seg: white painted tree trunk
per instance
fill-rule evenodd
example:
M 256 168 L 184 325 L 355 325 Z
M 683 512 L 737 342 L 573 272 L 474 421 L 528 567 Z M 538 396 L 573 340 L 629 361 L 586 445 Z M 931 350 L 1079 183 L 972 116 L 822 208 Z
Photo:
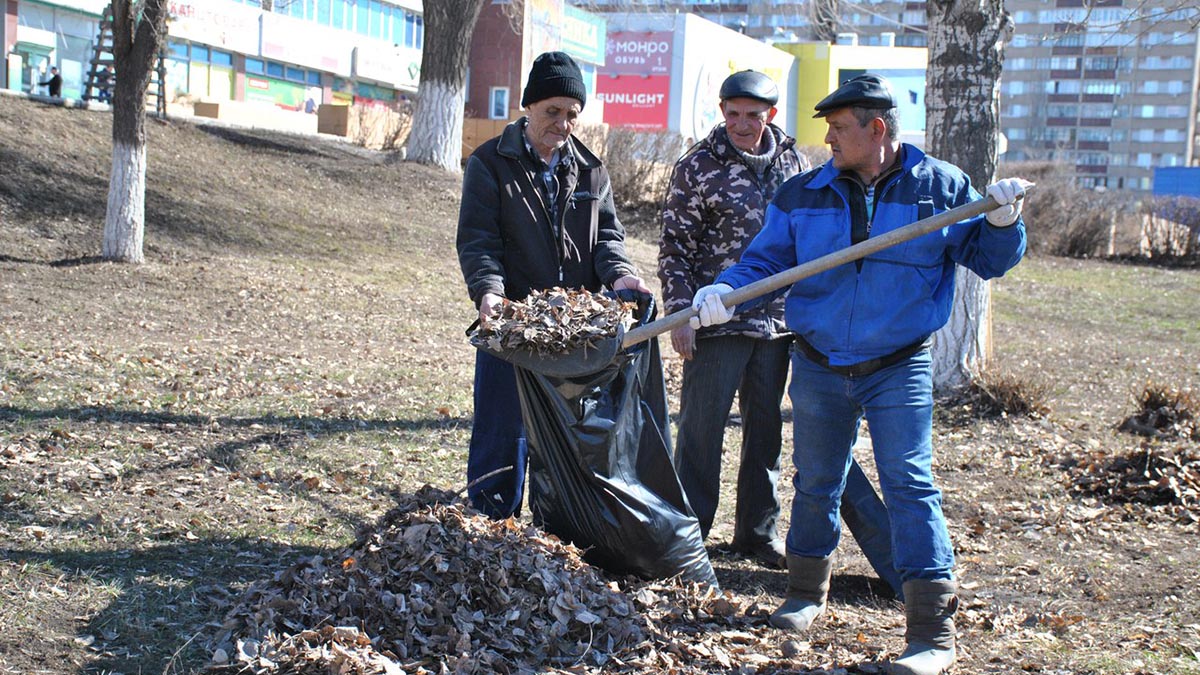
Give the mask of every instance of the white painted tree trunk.
M 970 177 L 974 186 L 981 192 L 994 175 L 998 152 L 997 141 L 999 129 L 999 82 L 1003 61 L 1003 47 L 1013 32 L 1013 24 L 1001 0 L 927 0 L 929 57 L 926 104 L 926 148 L 930 155 L 957 165 Z M 955 302 L 948 324 L 935 334 L 933 376 L 935 389 L 944 392 L 963 387 L 984 370 L 991 355 L 990 284 L 972 273 L 960 268 L 956 274 Z
M 437 0 L 424 3 L 425 39 L 422 56 L 421 75 L 412 127 L 406 149 L 406 160 L 437 166 L 451 172 L 461 172 L 462 140 L 467 67 L 473 31 L 485 0 Z
M 144 199 L 146 183 L 146 148 L 144 144 L 140 145 L 114 142 L 113 157 L 102 246 L 102 255 L 105 259 L 123 262 L 140 263 L 144 261 L 143 247 L 144 235 Z
M 992 346 L 991 321 L 990 284 L 969 270 L 960 267 L 956 270 L 954 303 L 951 315 L 945 326 L 935 333 L 932 351 L 935 388 L 942 391 L 955 390 L 966 386 L 972 377 L 977 376 L 990 359 Z
M 456 172 L 461 170 L 461 153 L 465 96 L 465 89 L 436 81 L 424 81 L 420 83 L 413 125 L 407 145 L 407 160 L 434 165 L 449 171 Z

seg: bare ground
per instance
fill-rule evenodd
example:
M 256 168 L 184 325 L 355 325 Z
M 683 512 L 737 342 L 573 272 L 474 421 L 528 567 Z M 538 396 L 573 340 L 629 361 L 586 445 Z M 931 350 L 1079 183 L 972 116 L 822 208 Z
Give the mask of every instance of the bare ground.
M 245 587 L 311 555 L 328 554 L 421 484 L 461 488 L 470 418 L 471 349 L 461 333 L 471 317 L 453 251 L 458 179 L 332 141 L 177 122 L 148 122 L 147 264 L 134 267 L 98 261 L 109 160 L 109 116 L 0 97 L 0 623 L 0 673 L 196 673 L 208 662 L 217 626 Z M 1200 647 L 1196 497 L 1163 504 L 1129 503 L 1074 489 L 1082 472 L 1138 450 L 1195 450 L 1196 440 L 1167 436 L 1152 440 L 1116 431 L 1147 381 L 1200 389 L 1200 271 L 1033 257 L 995 285 L 996 367 L 1021 380 L 1046 385 L 1050 412 L 1038 419 L 985 417 L 975 406 L 946 402 L 937 417 L 936 460 L 965 596 L 960 622 L 960 673 L 1199 673 Z M 724 633 L 738 633 L 738 657 L 727 667 L 689 647 L 677 664 L 714 672 L 875 672 L 902 647 L 903 615 L 850 542 L 844 542 L 827 618 L 799 643 L 768 627 L 764 618 L 783 590 L 784 576 L 721 552 L 732 531 L 729 493 L 710 542 L 719 580 L 741 612 L 723 625 L 702 622 L 687 644 L 728 646 Z M 653 241 L 631 243 L 643 270 L 653 269 Z M 726 433 L 731 486 L 739 430 L 733 423 Z M 668 355 L 664 363 L 674 395 L 679 363 Z

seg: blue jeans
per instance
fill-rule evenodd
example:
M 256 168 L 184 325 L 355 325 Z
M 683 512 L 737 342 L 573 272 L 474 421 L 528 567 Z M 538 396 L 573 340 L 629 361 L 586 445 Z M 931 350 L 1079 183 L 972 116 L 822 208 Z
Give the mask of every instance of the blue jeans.
M 708 536 L 715 517 L 720 489 L 722 448 L 726 423 L 736 392 L 742 419 L 741 455 L 737 480 L 734 544 L 753 546 L 769 543 L 779 538 L 776 526 L 781 510 L 777 488 L 781 462 L 782 430 L 781 405 L 787 381 L 790 338 L 770 340 L 737 335 L 725 335 L 697 339 L 693 359 L 683 362 L 683 376 L 675 455 L 675 466 L 689 503 L 699 522 L 703 538 Z
M 839 507 L 848 488 L 847 478 L 853 459 L 851 452 L 863 417 L 868 421 L 882 492 L 889 512 L 894 565 L 902 580 L 941 580 L 953 578 L 954 556 L 941 505 L 941 492 L 932 482 L 932 375 L 930 354 L 927 350 L 864 377 L 843 376 L 812 362 L 801 353 L 793 351 L 790 395 L 793 401 L 795 437 L 794 443 L 795 489 L 787 547 L 790 554 L 812 557 L 827 557 L 836 549 L 840 535 Z
M 504 471 L 483 481 L 468 490 L 468 495 L 475 508 L 492 518 L 503 519 L 519 512 L 523 496 L 528 455 L 522 415 L 513 366 L 507 362 L 478 349 L 476 355 L 474 387 L 474 414 L 467 466 L 467 484 L 495 470 L 512 465 L 512 470 Z

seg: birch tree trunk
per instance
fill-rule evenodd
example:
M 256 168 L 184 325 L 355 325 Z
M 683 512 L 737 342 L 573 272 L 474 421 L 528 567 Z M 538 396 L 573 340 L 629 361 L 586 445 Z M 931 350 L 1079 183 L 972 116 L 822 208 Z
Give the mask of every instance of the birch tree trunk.
M 113 0 L 113 49 L 115 81 L 113 91 L 113 159 L 102 244 L 102 258 L 109 260 L 134 263 L 143 263 L 146 164 L 145 109 L 146 94 L 153 66 L 166 32 L 166 0 Z
M 421 67 L 421 74 L 412 126 L 407 145 L 407 160 L 434 165 L 453 172 L 461 172 L 461 160 L 466 76 L 471 37 L 484 0 L 436 0 L 424 3 L 425 36 Z
M 926 115 L 926 146 L 930 155 L 959 166 L 980 191 L 993 180 L 997 159 L 999 77 L 1002 69 L 1004 46 L 1015 28 L 1001 0 L 927 0 L 929 62 L 927 72 Z M 985 369 L 991 354 L 990 284 L 966 269 L 957 270 L 955 300 L 949 323 L 934 335 L 933 372 L 935 390 L 944 392 L 962 387 Z

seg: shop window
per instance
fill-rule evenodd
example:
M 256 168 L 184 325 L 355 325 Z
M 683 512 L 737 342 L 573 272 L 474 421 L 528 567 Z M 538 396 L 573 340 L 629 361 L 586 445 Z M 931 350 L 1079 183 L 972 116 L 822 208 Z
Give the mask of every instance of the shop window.
M 211 51 L 211 63 L 217 66 L 232 67 L 233 63 L 233 54 L 216 50 Z
M 308 71 L 306 80 L 308 84 L 316 86 L 321 86 L 321 76 L 320 72 L 316 71 Z
M 285 78 L 292 81 L 305 82 L 306 80 L 305 71 L 298 68 L 286 67 L 285 72 Z
M 192 61 L 207 62 L 210 60 L 210 50 L 206 47 L 193 44 L 191 47 L 190 53 Z
M 267 75 L 279 78 L 284 78 L 284 66 L 281 64 L 273 62 L 267 62 Z
M 251 58 L 247 57 L 245 60 L 245 69 L 247 73 L 258 74 L 266 74 L 266 67 L 265 62 L 259 59 Z
M 188 46 L 186 43 L 171 41 L 168 46 L 169 54 L 171 58 L 178 60 L 184 61 L 188 60 Z

